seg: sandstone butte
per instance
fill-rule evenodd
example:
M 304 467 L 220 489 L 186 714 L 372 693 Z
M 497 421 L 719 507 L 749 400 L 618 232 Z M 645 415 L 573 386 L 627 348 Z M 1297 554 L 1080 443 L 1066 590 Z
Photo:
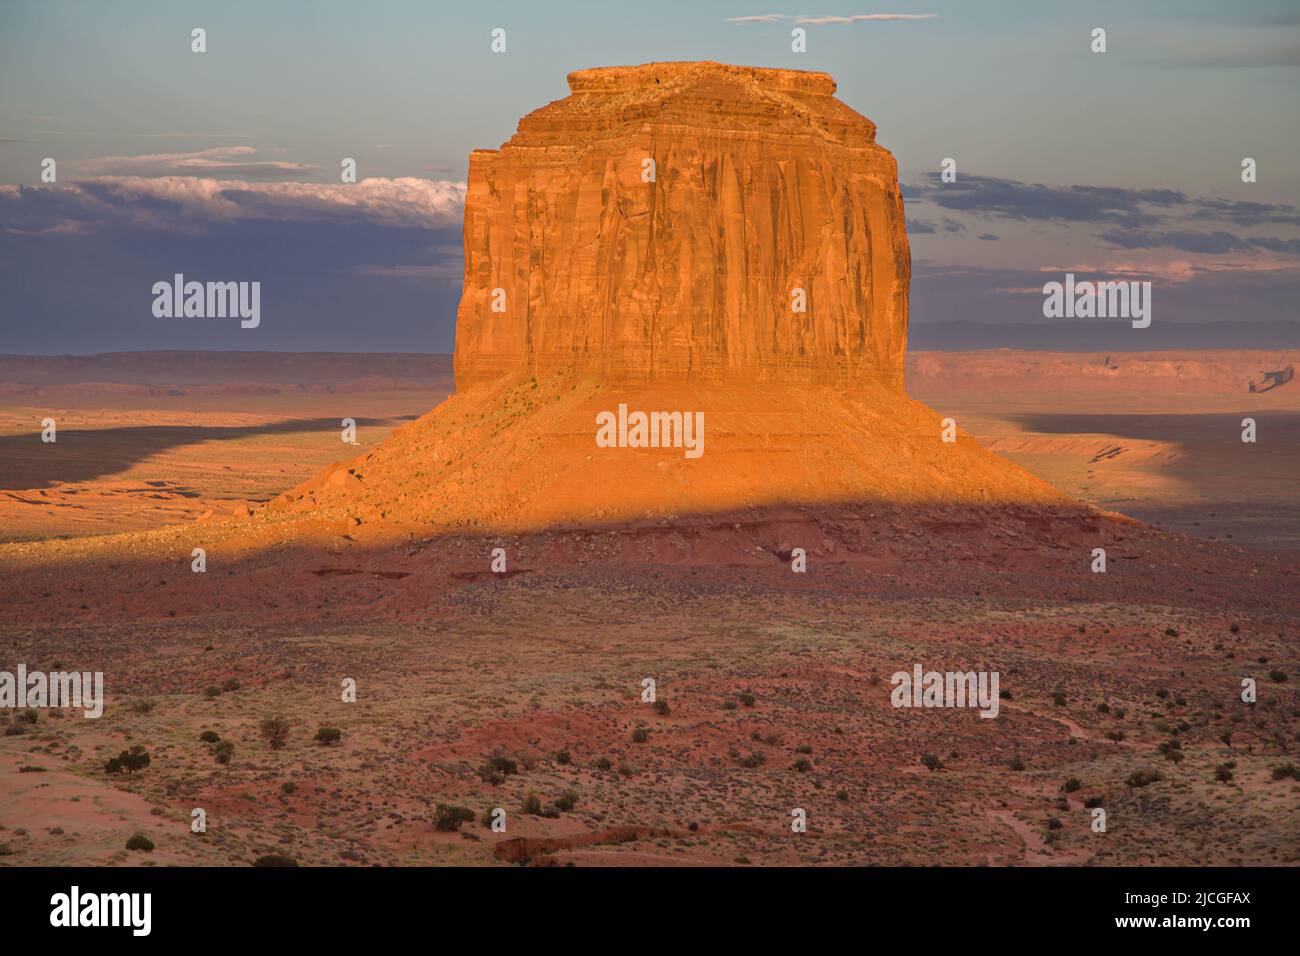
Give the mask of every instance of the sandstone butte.
M 331 467 L 271 503 L 264 519 L 323 518 L 368 532 L 407 526 L 517 530 L 728 513 L 753 507 L 890 503 L 1062 505 L 1066 497 L 960 433 L 955 444 L 941 441 L 941 417 L 903 393 L 910 258 L 895 160 L 875 139 L 876 125 L 835 98 L 836 82 L 825 73 L 689 62 L 582 70 L 568 75 L 571 94 L 524 117 L 502 148 L 472 153 L 464 221 L 465 277 L 456 330 L 456 394 L 363 456 Z M 596 417 L 624 405 L 633 411 L 704 412 L 705 454 L 689 460 L 680 448 L 603 448 L 596 445 Z

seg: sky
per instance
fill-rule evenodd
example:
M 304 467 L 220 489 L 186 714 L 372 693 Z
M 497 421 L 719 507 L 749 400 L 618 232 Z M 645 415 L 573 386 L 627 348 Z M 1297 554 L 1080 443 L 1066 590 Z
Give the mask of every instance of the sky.
M 842 2 L 797 7 L 776 2 L 432 2 L 88 2 L 2 0 L 0 4 L 0 352 L 61 353 L 190 348 L 362 351 L 451 351 L 462 268 L 460 226 L 468 153 L 509 139 L 520 116 L 566 94 L 566 73 L 594 66 L 695 59 L 827 71 L 837 79 L 840 99 L 878 124 L 878 141 L 898 157 L 913 257 L 912 342 L 927 347 L 1067 343 L 1042 314 L 1042 284 L 1065 273 L 1153 282 L 1153 325 L 1140 334 L 1109 326 L 1104 334 L 1135 349 L 1177 344 L 1300 346 L 1295 320 L 1300 279 L 1300 4 L 1283 2 Z M 256 330 L 223 321 L 155 318 L 151 287 L 179 272 L 193 278 L 262 282 L 261 321 Z M 1097 327 L 1073 326 L 1068 343 L 1093 346 Z M 356 159 L 358 183 L 339 182 L 343 158 Z M 506 52 L 490 51 L 492 29 L 506 30 Z M 206 53 L 191 52 L 193 28 L 206 30 Z M 807 32 L 807 51 L 792 52 L 790 31 Z M 943 159 L 956 160 L 956 182 L 939 179 Z M 1241 162 L 1256 160 L 1257 181 L 1243 183 Z M 1106 29 L 1106 53 L 1090 50 L 1097 27 Z M 41 181 L 45 159 L 55 160 L 56 182 Z

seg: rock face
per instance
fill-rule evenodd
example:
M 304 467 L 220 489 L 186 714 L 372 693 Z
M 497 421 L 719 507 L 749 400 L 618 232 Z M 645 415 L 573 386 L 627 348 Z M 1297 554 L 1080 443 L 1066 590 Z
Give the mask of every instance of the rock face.
M 691 62 L 583 70 L 568 75 L 571 95 L 527 115 L 504 147 L 471 154 L 464 228 L 466 271 L 457 325 L 455 368 L 458 389 L 514 374 L 535 375 L 571 368 L 606 382 L 785 382 L 848 386 L 868 380 L 902 391 L 910 262 L 895 160 L 875 142 L 875 125 L 834 98 L 835 82 L 828 74 Z

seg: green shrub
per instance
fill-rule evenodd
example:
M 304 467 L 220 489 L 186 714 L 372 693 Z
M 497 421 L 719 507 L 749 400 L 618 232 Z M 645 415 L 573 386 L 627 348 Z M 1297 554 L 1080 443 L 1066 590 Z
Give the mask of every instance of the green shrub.
M 283 868 L 296 867 L 299 865 L 295 858 L 280 854 L 268 854 L 257 858 L 253 864 L 254 867 L 265 868 Z
M 201 733 L 199 738 L 202 742 L 212 744 L 219 742 L 220 738 L 216 732 L 212 730 L 206 730 Z
M 1163 774 L 1157 770 L 1146 769 L 1135 772 L 1127 777 L 1125 783 L 1132 788 L 1141 788 L 1164 779 Z
M 126 843 L 126 849 L 132 851 L 152 852 L 155 847 L 153 841 L 143 834 L 137 833 L 129 838 Z
M 540 815 L 542 812 L 542 804 L 539 797 L 535 794 L 530 793 L 524 797 L 521 806 L 521 812 L 526 815 Z
M 635 742 L 640 743 L 644 743 L 649 739 L 650 733 L 645 727 L 638 727 L 633 730 L 631 739 Z
M 341 730 L 337 728 L 327 727 L 320 727 L 317 732 L 314 739 L 324 746 L 328 746 L 341 742 Z
M 462 824 L 474 820 L 474 812 L 467 807 L 442 804 L 437 804 L 435 815 L 435 829 L 441 832 L 449 832 L 459 830 Z
M 151 761 L 150 755 L 143 746 L 136 745 L 127 750 L 121 751 L 118 756 L 106 762 L 105 771 L 110 774 L 133 773 L 148 766 Z
M 282 749 L 287 742 L 291 725 L 287 719 L 279 716 L 273 716 L 262 720 L 259 726 L 259 730 L 262 737 L 272 749 Z
M 921 763 L 928 769 L 933 772 L 944 768 L 943 762 L 937 755 L 931 754 L 926 754 L 921 757 Z
M 1081 783 L 1078 779 L 1073 777 L 1067 779 L 1063 784 L 1061 788 L 1062 792 L 1071 793 L 1077 791 L 1081 788 Z

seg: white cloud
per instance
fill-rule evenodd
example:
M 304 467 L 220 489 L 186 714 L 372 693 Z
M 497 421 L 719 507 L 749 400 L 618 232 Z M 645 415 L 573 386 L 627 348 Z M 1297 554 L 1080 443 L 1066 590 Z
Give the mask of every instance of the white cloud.
M 252 159 L 258 150 L 250 146 L 225 146 L 184 153 L 161 153 L 125 156 L 109 156 L 69 161 L 66 166 L 78 176 L 153 176 L 186 175 L 228 176 L 256 178 L 288 178 L 302 175 L 320 168 L 310 164 Z
M 0 184 L 0 217 L 11 223 L 10 231 L 45 232 L 52 222 L 95 221 L 144 228 L 193 232 L 210 223 L 226 223 L 257 219 L 290 221 L 343 220 L 402 227 L 433 228 L 455 226 L 461 223 L 467 183 L 405 177 L 394 179 L 368 178 L 353 184 L 273 183 L 172 176 L 154 177 L 94 177 L 67 185 L 32 187 Z

